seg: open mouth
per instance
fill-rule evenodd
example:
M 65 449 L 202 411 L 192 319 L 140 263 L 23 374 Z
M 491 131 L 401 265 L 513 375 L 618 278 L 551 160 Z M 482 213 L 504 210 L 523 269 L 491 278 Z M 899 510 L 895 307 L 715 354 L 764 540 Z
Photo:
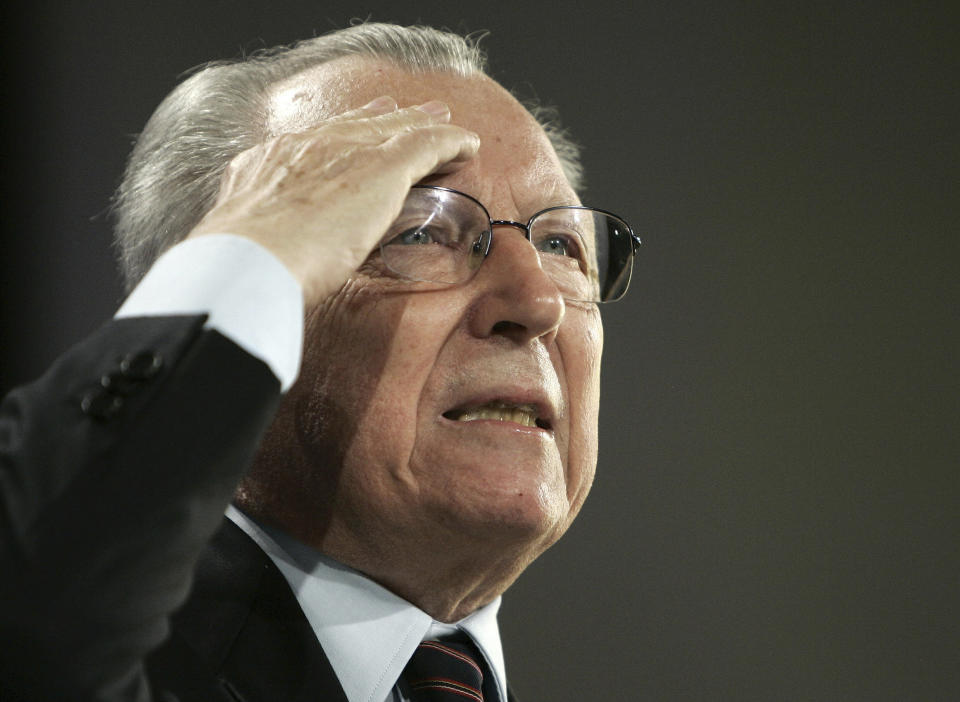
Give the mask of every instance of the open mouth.
M 538 416 L 538 411 L 536 406 L 532 404 L 518 404 L 500 401 L 493 401 L 482 405 L 469 407 L 457 408 L 443 413 L 444 417 L 451 420 L 465 422 L 481 420 L 489 420 L 515 423 L 528 427 L 550 430 L 551 426 L 549 421 Z

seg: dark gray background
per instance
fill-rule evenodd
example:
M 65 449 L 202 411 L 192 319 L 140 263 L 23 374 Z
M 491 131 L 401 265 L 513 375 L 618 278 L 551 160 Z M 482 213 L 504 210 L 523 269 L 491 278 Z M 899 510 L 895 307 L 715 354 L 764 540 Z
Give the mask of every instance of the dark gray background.
M 182 71 L 198 63 L 343 27 L 355 16 L 494 32 L 484 43 L 500 82 L 558 106 L 585 149 L 589 202 L 624 214 L 645 240 L 630 298 L 604 311 L 607 331 L 600 464 L 594 493 L 568 537 L 532 567 L 505 599 L 502 622 L 511 681 L 523 700 L 944 700 L 960 698 L 958 506 L 958 198 L 960 147 L 956 3 L 682 2 L 539 4 L 336 2 L 201 2 L 32 4 L 6 24 L 5 178 L 0 387 L 6 389 L 37 374 L 62 350 L 108 318 L 120 300 L 104 211 L 131 139 Z

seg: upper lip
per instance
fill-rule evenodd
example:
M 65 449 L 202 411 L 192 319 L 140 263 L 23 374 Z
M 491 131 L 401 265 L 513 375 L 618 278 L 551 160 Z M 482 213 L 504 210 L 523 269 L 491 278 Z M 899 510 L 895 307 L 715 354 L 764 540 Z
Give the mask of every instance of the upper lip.
M 502 388 L 486 389 L 480 393 L 475 394 L 462 399 L 457 399 L 456 403 L 444 410 L 443 416 L 455 411 L 479 407 L 493 403 L 499 403 L 518 406 L 533 406 L 538 426 L 547 429 L 554 429 L 558 414 L 556 405 L 546 392 L 540 389 L 518 388 Z

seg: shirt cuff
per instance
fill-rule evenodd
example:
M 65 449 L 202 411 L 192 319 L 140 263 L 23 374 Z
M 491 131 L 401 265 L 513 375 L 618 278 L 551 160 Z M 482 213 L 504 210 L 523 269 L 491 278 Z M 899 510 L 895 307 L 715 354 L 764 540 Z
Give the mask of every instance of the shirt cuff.
M 265 248 L 247 238 L 228 234 L 202 235 L 182 242 L 167 251 L 157 260 L 116 313 L 115 318 L 180 314 L 207 314 L 205 328 L 215 329 L 252 355 L 265 362 L 278 379 L 284 392 L 293 384 L 299 371 L 303 337 L 303 297 L 300 285 L 281 262 Z

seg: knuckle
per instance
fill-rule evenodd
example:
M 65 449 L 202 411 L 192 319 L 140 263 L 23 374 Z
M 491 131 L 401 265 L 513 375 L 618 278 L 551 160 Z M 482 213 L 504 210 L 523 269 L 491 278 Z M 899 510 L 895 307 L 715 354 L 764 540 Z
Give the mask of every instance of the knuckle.
M 232 158 L 226 165 L 223 172 L 223 176 L 228 179 L 232 179 L 242 172 L 248 169 L 250 165 L 257 157 L 260 151 L 259 147 L 254 147 L 241 152 Z
M 426 146 L 435 147 L 440 143 L 442 135 L 434 128 L 424 128 L 417 132 L 418 139 Z
M 331 136 L 349 134 L 351 130 L 356 128 L 356 120 L 335 119 L 320 124 L 315 131 L 316 133 Z
M 429 115 L 422 111 L 414 107 L 409 107 L 381 116 L 372 118 L 371 121 L 391 130 L 396 131 L 402 131 L 428 124 L 431 119 Z
M 382 138 L 380 127 L 369 120 L 345 120 L 330 124 L 321 130 L 323 137 L 331 141 L 351 143 L 357 143 L 373 139 Z
M 241 166 L 243 157 L 243 154 L 240 154 L 227 163 L 224 168 L 222 173 L 221 180 L 226 181 L 232 180 Z
M 271 140 L 270 145 L 272 150 L 280 150 L 289 148 L 300 140 L 301 137 L 292 132 L 285 132 L 278 135 Z
M 272 138 L 257 148 L 257 150 L 261 158 L 267 161 L 282 159 L 285 154 L 291 154 L 294 150 L 295 139 L 293 135 L 289 133 L 284 133 Z

